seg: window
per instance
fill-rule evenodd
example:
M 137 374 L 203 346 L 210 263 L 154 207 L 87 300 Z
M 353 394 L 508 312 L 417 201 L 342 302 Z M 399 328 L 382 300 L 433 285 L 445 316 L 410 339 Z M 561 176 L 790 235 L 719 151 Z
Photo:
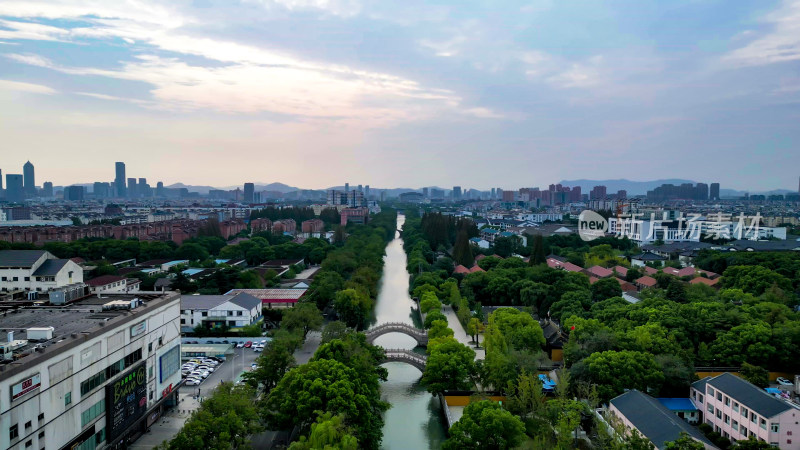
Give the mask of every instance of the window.
M 16 277 L 13 277 L 12 281 L 18 281 L 18 277 L 14 276 Z
M 104 383 L 106 379 L 106 373 L 107 372 L 103 371 L 91 377 L 87 380 L 81 383 L 81 394 L 82 396 L 87 394 Z
M 751 412 L 750 416 L 752 424 L 753 423 L 757 423 L 757 418 L 756 414 Z
M 227 315 L 229 316 L 233 316 L 233 311 L 227 311 Z
M 27 447 L 31 447 L 32 445 L 32 440 L 28 440 L 25 444 L 26 449 Z
M 741 413 L 744 418 L 747 419 L 748 417 L 749 410 L 746 408 L 742 407 L 741 409 Z
M 716 412 L 716 417 L 719 419 L 723 418 L 722 417 L 722 411 L 719 409 L 717 409 Z
M 38 437 L 40 440 L 44 438 L 45 437 L 45 433 L 44 431 L 40 431 L 38 434 Z
M 102 399 L 90 407 L 86 410 L 82 412 L 81 417 L 82 428 L 86 426 L 93 420 L 103 413 L 105 410 L 105 401 L 106 400 Z
M 767 424 L 765 419 L 761 419 L 760 422 L 760 426 L 761 428 L 766 430 L 766 424 Z
M 185 319 L 181 319 L 181 324 L 184 325 L 186 324 L 186 320 Z
M 30 277 L 24 277 L 24 281 L 30 281 Z
M 27 429 L 32 427 L 32 423 L 31 421 L 27 421 L 25 424 L 25 428 L 27 431 Z
M 106 370 L 106 376 L 108 380 L 126 369 L 142 359 L 142 349 L 137 349 L 118 361 L 109 366 Z
M 64 397 L 65 403 L 65 407 L 70 404 L 71 404 L 71 392 L 67 392 Z
M 153 349 L 152 346 L 153 348 L 153 343 L 151 342 L 149 343 L 148 344 L 148 353 L 151 353 Z
M 722 394 L 719 392 L 717 392 L 716 396 L 718 401 L 722 401 Z
M 740 430 L 740 434 L 741 432 L 742 436 L 746 438 L 748 435 L 748 429 L 744 427 L 744 425 L 743 424 Z
M 770 424 L 771 432 L 775 432 L 775 433 L 779 432 L 779 423 L 772 423 Z
M 735 420 L 733 420 L 732 423 L 732 428 L 734 431 L 738 431 L 738 422 Z
M 95 445 L 100 445 L 105 439 L 105 428 L 103 428 L 95 434 Z
M 725 406 L 730 406 L 730 398 L 726 396 L 725 395 L 724 402 Z
M 701 403 L 703 403 L 703 396 L 702 394 L 698 394 L 698 401 Z
M 734 402 L 733 407 L 733 411 L 735 412 L 739 412 L 739 404 L 736 402 Z
M 19 425 L 15 424 L 9 428 L 9 439 L 12 440 L 16 439 L 19 435 L 18 430 L 18 426 Z
M 208 316 L 208 312 L 205 312 L 205 311 L 201 313 L 202 318 L 203 317 L 207 317 Z
M 730 424 L 730 419 L 728 415 L 726 413 L 724 416 L 724 423 L 726 424 Z
M 9 281 L 6 279 L 8 278 L 4 276 L 1 280 L 4 281 Z
M 237 316 L 243 316 L 243 311 L 237 311 Z
M 38 421 L 43 421 L 44 419 L 44 413 L 40 413 L 38 416 Z
M 714 406 L 710 404 L 708 404 L 707 407 L 708 412 L 712 414 L 714 414 Z

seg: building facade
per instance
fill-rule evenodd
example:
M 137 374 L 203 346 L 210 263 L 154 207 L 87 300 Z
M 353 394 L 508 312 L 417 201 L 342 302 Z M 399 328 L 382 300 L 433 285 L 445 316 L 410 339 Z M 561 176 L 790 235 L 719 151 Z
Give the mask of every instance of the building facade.
M 0 254 L 0 291 L 4 292 L 23 291 L 47 292 L 53 289 L 83 282 L 83 269 L 76 263 L 68 259 L 59 259 L 47 251 L 39 250 L 2 250 Z
M 16 449 L 86 449 L 123 447 L 128 439 L 144 431 L 157 420 L 167 407 L 175 404 L 181 377 L 180 371 L 179 296 L 173 293 L 143 297 L 123 296 L 84 299 L 67 307 L 51 310 L 47 307 L 22 308 L 19 313 L 0 318 L 0 327 L 23 329 L 1 345 L 3 370 L 0 375 L 0 447 Z

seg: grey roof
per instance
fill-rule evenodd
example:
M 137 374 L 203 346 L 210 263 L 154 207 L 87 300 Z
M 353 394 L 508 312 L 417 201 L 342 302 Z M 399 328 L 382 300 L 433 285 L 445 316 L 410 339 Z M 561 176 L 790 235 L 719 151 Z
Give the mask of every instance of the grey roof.
M 246 293 L 239 293 L 233 297 L 230 301 L 234 304 L 243 308 L 250 310 L 257 307 L 261 305 L 262 301 L 258 298 Z
M 644 253 L 634 256 L 631 258 L 633 259 L 645 261 L 663 261 L 666 259 L 665 257 L 648 252 L 644 252 Z
M 731 244 L 731 250 L 746 251 L 750 249 L 754 251 L 791 251 L 800 249 L 800 245 L 797 241 L 791 240 L 765 241 L 737 240 Z
M 29 268 L 47 252 L 42 250 L 2 250 L 0 253 L 0 267 L 25 267 Z
M 673 252 L 694 251 L 713 247 L 712 245 L 704 242 L 672 242 L 659 245 L 647 244 L 642 246 L 642 250 L 649 251 L 667 252 L 671 253 Z
M 614 398 L 610 401 L 636 428 L 658 448 L 663 448 L 666 442 L 677 440 L 681 432 L 685 432 L 695 439 L 712 448 L 717 448 L 697 430 L 664 406 L 656 399 L 637 390 L 632 390 Z
M 208 310 L 220 305 L 232 299 L 232 295 L 181 295 L 181 309 L 198 310 Z
M 172 283 L 172 281 L 165 277 L 161 277 L 163 278 L 159 278 L 155 281 L 154 286 L 155 288 L 164 287 L 170 287 Z
M 763 390 L 737 376 L 730 373 L 724 373 L 709 380 L 707 384 L 721 391 L 758 414 L 766 418 L 772 417 L 787 410 L 794 409 L 791 405 L 770 395 Z
M 67 259 L 48 259 L 43 262 L 41 266 L 32 274 L 35 276 L 52 276 L 57 275 L 60 270 L 71 260 Z
M 707 376 L 691 384 L 691 387 L 701 392 L 705 392 L 707 382 L 713 377 Z

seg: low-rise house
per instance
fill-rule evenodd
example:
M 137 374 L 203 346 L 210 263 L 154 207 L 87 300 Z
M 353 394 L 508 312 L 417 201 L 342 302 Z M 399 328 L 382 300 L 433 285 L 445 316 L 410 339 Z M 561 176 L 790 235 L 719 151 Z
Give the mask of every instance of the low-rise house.
M 629 269 L 623 266 L 617 265 L 612 268 L 613 271 L 618 278 L 623 278 L 623 279 L 627 276 L 628 270 Z
M 246 293 L 228 293 L 224 295 L 181 295 L 181 327 L 183 332 L 191 332 L 197 325 L 204 325 L 210 328 L 226 326 L 232 328 L 243 327 L 257 322 L 261 317 L 261 300 Z
M 646 288 L 655 287 L 657 283 L 657 280 L 649 276 L 643 276 L 634 281 L 634 283 L 640 290 Z
M 474 238 L 470 238 L 470 243 L 482 249 L 487 249 L 491 246 L 490 245 L 489 241 L 482 239 L 478 237 L 472 237 Z
M 59 259 L 49 252 L 42 250 L 1 250 L 0 255 L 0 292 L 24 291 L 45 292 L 72 284 L 83 282 L 83 268 L 70 259 Z
M 642 267 L 649 263 L 654 263 L 659 265 L 663 265 L 663 262 L 668 259 L 664 257 L 653 253 L 648 252 L 644 252 L 631 258 L 631 262 L 632 266 L 637 267 Z
M 751 437 L 782 449 L 800 449 L 800 407 L 790 402 L 778 399 L 743 379 L 731 373 L 724 373 L 715 377 L 706 377 L 692 384 L 690 390 L 690 398 L 695 405 L 704 415 L 704 421 L 723 436 L 732 440 L 745 440 Z
M 635 389 L 629 391 L 610 400 L 608 410 L 608 420 L 612 422 L 617 421 L 623 425 L 628 432 L 635 429 L 644 437 L 651 441 L 656 448 L 660 450 L 664 449 L 667 442 L 675 441 L 681 437 L 681 433 L 686 433 L 693 439 L 703 444 L 707 450 L 717 449 L 699 430 L 680 418 L 656 399 Z
M 664 406 L 682 419 L 693 425 L 700 423 L 700 412 L 693 402 L 688 398 L 658 398 L 657 400 Z
M 607 278 L 613 276 L 614 272 L 613 270 L 609 269 L 599 266 L 595 265 L 584 270 L 590 277 L 593 276 L 597 278 Z
M 133 283 L 129 284 L 126 278 L 115 275 L 104 275 L 92 279 L 85 282 L 85 284 L 89 286 L 92 293 L 107 292 L 129 292 L 129 290 L 134 288 L 138 291 L 138 284 L 141 282 L 135 284 Z
M 721 278 L 711 279 L 703 277 L 697 277 L 688 282 L 691 284 L 705 284 L 705 285 L 717 288 L 719 287 L 719 282 Z
M 240 293 L 245 293 L 257 298 L 261 301 L 262 307 L 271 309 L 276 308 L 285 308 L 294 307 L 306 293 L 308 289 L 285 289 L 273 288 L 271 289 L 233 289 L 225 294 L 228 295 L 234 295 Z

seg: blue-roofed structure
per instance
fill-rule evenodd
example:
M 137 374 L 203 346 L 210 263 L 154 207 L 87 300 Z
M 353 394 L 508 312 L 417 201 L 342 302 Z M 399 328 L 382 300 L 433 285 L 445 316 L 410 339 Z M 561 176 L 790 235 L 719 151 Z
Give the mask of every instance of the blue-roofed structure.
M 699 423 L 700 419 L 699 410 L 689 398 L 658 398 L 657 400 L 665 407 L 671 411 L 672 411 L 681 418 L 692 424 Z

